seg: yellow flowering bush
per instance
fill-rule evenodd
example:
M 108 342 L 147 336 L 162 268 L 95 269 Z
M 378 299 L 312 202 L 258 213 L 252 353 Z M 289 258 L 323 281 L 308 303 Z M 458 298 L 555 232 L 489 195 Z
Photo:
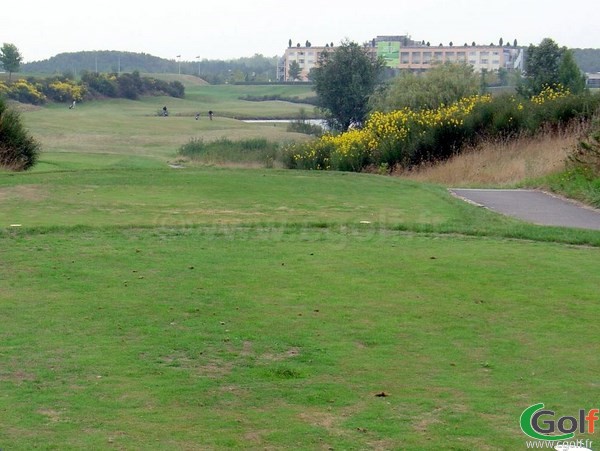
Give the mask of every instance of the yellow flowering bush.
M 85 90 L 84 86 L 75 84 L 73 81 L 69 80 L 63 81 L 57 80 L 48 84 L 47 94 L 52 100 L 60 102 L 79 101 L 83 100 L 85 94 Z
M 556 84 L 549 86 L 545 86 L 540 93 L 531 97 L 531 102 L 536 105 L 542 105 L 547 102 L 565 98 L 571 94 L 569 89 L 565 87 L 561 84 Z
M 477 104 L 491 101 L 491 96 L 472 96 L 461 100 L 454 104 L 434 109 L 428 109 L 416 111 L 406 108 L 388 113 L 374 112 L 367 121 L 362 129 L 352 129 L 340 134 L 325 134 L 320 139 L 295 149 L 292 155 L 295 167 L 309 167 L 313 169 L 325 169 L 329 167 L 340 170 L 359 171 L 370 165 L 386 164 L 390 166 L 409 163 L 417 154 L 431 154 L 431 144 L 443 139 L 447 140 L 449 149 L 455 147 L 456 134 L 464 123 L 464 119 Z M 326 165 L 322 162 L 307 164 L 321 154 L 318 149 L 328 149 L 330 153 Z
M 45 103 L 46 99 L 45 95 L 41 91 L 40 87 L 25 80 L 20 79 L 8 85 L 8 97 L 24 103 L 39 104 Z
M 502 137 L 506 139 L 525 133 L 532 134 L 547 124 L 559 127 L 566 125 L 571 119 L 587 119 L 600 105 L 600 96 L 573 96 L 563 87 L 557 85 L 545 89 L 539 94 L 530 99 L 520 99 L 506 95 L 495 97 L 488 95 L 477 95 L 464 98 L 455 103 L 434 109 L 415 110 L 407 108 L 387 113 L 374 111 L 361 129 L 352 129 L 340 134 L 325 134 L 321 138 L 302 145 L 295 145 L 288 155 L 288 167 L 308 169 L 331 169 L 353 171 L 360 171 L 368 167 L 393 167 L 399 165 L 404 167 L 427 161 L 444 159 L 461 151 L 466 145 L 474 145 L 483 139 Z
M 333 145 L 329 142 L 320 139 L 303 144 L 299 144 L 293 143 L 284 148 L 283 156 L 286 166 L 293 169 L 318 170 L 331 170 L 331 156 Z

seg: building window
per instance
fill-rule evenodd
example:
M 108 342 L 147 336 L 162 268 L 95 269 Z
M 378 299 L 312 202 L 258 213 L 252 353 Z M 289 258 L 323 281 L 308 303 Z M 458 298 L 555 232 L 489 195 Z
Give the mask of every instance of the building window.
M 424 64 L 428 64 L 431 63 L 432 56 L 432 52 L 423 52 L 423 62 Z
M 401 52 L 400 57 L 400 63 L 403 64 L 409 64 L 410 60 L 410 53 L 408 52 Z
M 412 54 L 412 63 L 415 64 L 421 64 L 421 53 L 419 52 L 415 52 L 413 53 Z

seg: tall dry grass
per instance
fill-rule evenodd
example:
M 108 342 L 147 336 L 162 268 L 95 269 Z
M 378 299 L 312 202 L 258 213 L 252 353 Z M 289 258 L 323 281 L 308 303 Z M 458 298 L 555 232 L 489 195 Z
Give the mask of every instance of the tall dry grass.
M 563 170 L 565 166 L 565 160 L 576 144 L 586 128 L 585 124 L 578 124 L 560 132 L 545 131 L 533 137 L 522 137 L 510 140 L 485 142 L 476 147 L 465 151 L 444 162 L 426 165 L 404 172 L 398 175 L 414 180 L 429 182 L 458 187 L 474 187 L 483 186 L 496 187 L 511 186 L 524 180 L 540 177 Z

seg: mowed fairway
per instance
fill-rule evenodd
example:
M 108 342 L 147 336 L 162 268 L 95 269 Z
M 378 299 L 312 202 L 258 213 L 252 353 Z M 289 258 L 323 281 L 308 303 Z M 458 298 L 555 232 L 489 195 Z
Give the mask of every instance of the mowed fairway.
M 105 152 L 64 144 L 74 136 L 64 125 L 61 112 L 45 109 L 25 115 L 30 124 L 39 113 L 47 125 L 37 124 L 43 143 L 62 142 L 64 147 L 42 155 L 42 164 L 31 173 L 0 173 L 0 448 L 8 450 L 49 449 L 525 449 L 526 436 L 519 429 L 519 416 L 526 407 L 542 402 L 561 417 L 597 407 L 600 365 L 596 357 L 600 275 L 600 232 L 532 226 L 460 202 L 440 187 L 375 175 L 203 167 L 171 169 L 164 163 L 176 154 L 167 141 L 141 152 L 107 146 Z M 102 117 L 101 104 L 88 107 Z M 594 435 L 577 434 L 577 439 L 594 439 Z

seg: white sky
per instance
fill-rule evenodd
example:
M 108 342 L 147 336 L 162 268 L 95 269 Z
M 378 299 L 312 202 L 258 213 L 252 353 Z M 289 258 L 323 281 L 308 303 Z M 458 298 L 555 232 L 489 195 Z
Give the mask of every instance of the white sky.
M 202 59 L 229 59 L 260 54 L 267 56 L 282 55 L 291 37 L 294 45 L 308 40 L 316 47 L 332 42 L 337 45 L 345 38 L 360 43 L 370 40 L 378 35 L 411 35 L 413 39 L 429 41 L 433 45 L 453 43 L 459 45 L 475 41 L 479 44 L 497 43 L 500 37 L 511 44 L 516 37 L 520 45 L 538 44 L 545 37 L 553 38 L 561 47 L 600 48 L 600 9 L 598 0 L 384 0 L 377 1 L 335 0 L 195 0 L 164 1 L 150 0 L 100 0 L 91 2 L 67 0 L 32 0 L 26 1 L 3 1 L 0 10 L 0 43 L 11 43 L 17 46 L 26 62 L 47 59 L 59 53 L 87 50 L 113 50 L 141 52 L 173 60 L 180 54 L 183 61 L 194 61 L 198 55 Z

